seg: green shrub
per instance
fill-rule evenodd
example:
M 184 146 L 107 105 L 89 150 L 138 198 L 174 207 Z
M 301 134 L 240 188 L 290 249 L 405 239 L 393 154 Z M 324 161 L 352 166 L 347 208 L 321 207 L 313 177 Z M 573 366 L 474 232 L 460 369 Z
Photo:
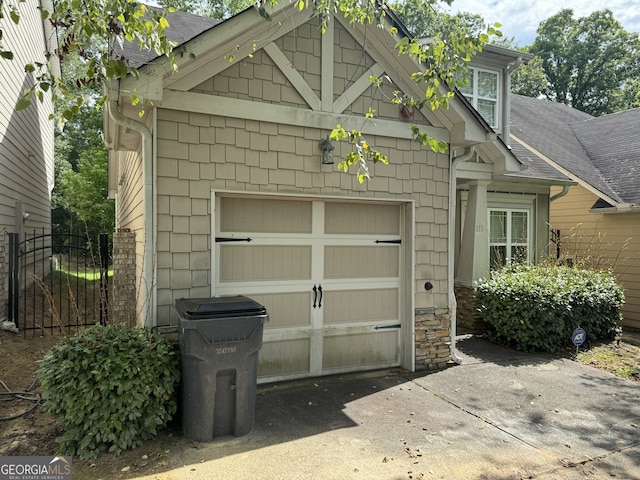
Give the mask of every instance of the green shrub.
M 481 315 L 492 327 L 489 337 L 495 341 L 523 351 L 555 351 L 570 341 L 572 332 L 579 326 L 586 330 L 588 340 L 613 339 L 620 331 L 618 324 L 621 318 L 621 308 L 624 301 L 623 291 L 612 275 L 606 272 L 552 265 L 533 266 L 514 265 L 492 273 L 489 279 L 480 281 L 476 288 L 476 296 L 479 302 Z
M 167 424 L 176 410 L 174 391 L 180 375 L 177 358 L 170 344 L 158 333 L 148 329 L 132 328 L 122 325 L 94 326 L 72 337 L 64 339 L 47 353 L 37 373 L 45 394 L 45 408 L 56 417 L 65 430 L 64 434 L 57 439 L 62 453 L 76 455 L 82 458 L 94 458 L 106 451 L 119 454 L 122 450 L 140 445 Z

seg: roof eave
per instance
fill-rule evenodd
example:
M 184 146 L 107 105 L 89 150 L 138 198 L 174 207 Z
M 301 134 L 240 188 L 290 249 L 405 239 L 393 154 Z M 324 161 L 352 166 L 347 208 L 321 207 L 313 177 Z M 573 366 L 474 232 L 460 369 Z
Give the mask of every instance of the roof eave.
M 485 52 L 488 54 L 495 55 L 511 59 L 512 61 L 516 61 L 520 58 L 525 62 L 526 62 L 534 58 L 533 54 L 503 47 L 491 44 L 486 44 L 483 48 L 483 52 Z M 479 54 L 482 55 L 482 52 Z
M 552 179 L 537 177 L 530 177 L 519 175 L 516 173 L 512 174 L 505 174 L 497 175 L 496 178 L 498 180 L 502 180 L 511 182 L 516 183 L 529 183 L 542 185 L 557 186 L 575 186 L 579 183 L 571 180 Z
M 631 213 L 635 213 L 640 212 L 640 205 L 627 203 L 620 203 L 622 204 L 617 204 L 611 207 L 595 208 L 590 208 L 587 212 L 594 214 L 608 214 Z

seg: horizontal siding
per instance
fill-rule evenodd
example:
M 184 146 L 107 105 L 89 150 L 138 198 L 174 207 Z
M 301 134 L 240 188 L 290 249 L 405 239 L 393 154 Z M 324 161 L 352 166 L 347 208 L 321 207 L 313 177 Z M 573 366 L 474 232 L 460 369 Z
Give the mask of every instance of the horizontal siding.
M 133 231 L 142 231 L 143 223 L 143 190 L 142 163 L 140 155 L 136 152 L 120 152 L 119 157 L 120 187 L 118 191 L 117 204 L 117 228 L 127 228 Z
M 612 268 L 625 290 L 625 304 L 623 308 L 623 326 L 640 328 L 640 213 L 600 214 L 589 213 L 589 209 L 597 200 L 596 196 L 581 186 L 571 187 L 569 194 L 551 203 L 551 228 L 561 229 L 561 250 L 563 254 L 575 255 L 577 260 L 597 268 Z
M 119 186 L 116 198 L 116 228 L 121 229 L 128 229 L 135 233 L 136 253 L 136 276 L 138 280 L 136 284 L 137 306 L 138 321 L 141 321 L 141 314 L 144 308 L 148 308 L 149 292 L 150 287 L 142 284 L 143 272 L 144 241 L 145 237 L 144 227 L 143 176 L 142 162 L 141 155 L 137 152 L 117 152 L 117 165 L 119 177 Z
M 25 211 L 29 212 L 30 217 L 24 226 L 28 229 L 46 227 L 50 226 L 50 191 L 53 186 L 53 153 L 54 141 L 53 122 L 47 118 L 53 111 L 50 99 L 46 98 L 43 103 L 35 100 L 29 108 L 19 112 L 15 112 L 15 105 L 22 93 L 23 89 L 33 84 L 33 75 L 24 73 L 24 64 L 35 62 L 44 62 L 44 54 L 46 47 L 37 2 L 29 0 L 26 2 L 17 4 L 21 15 L 20 23 L 16 25 L 7 19 L 3 20 L 4 40 L 4 47 L 14 53 L 14 61 L 0 61 L 1 94 L 0 99 L 0 224 L 12 231 L 16 229 L 15 220 L 15 201 L 21 201 Z

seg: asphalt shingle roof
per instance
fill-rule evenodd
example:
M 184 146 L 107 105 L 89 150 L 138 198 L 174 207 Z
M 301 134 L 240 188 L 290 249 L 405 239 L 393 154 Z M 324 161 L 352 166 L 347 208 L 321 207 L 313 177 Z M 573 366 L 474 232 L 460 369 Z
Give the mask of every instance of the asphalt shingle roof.
M 570 179 L 558 170 L 537 156 L 529 150 L 515 141 L 511 141 L 511 148 L 512 152 L 518 159 L 522 163 L 528 167 L 523 172 L 507 175 L 511 177 L 518 177 L 538 179 L 566 181 L 570 181 Z
M 198 16 L 189 13 L 176 11 L 168 14 L 167 19 L 169 23 L 169 27 L 165 32 L 168 39 L 176 43 L 176 46 L 181 45 L 191 40 L 210 29 L 221 22 L 221 20 Z M 130 67 L 139 68 L 158 57 L 157 53 L 153 50 L 144 49 L 140 49 L 136 43 L 126 42 L 120 47 L 117 43 L 115 50 L 116 55 L 121 55 L 128 60 Z
M 640 129 L 640 109 L 599 117 L 594 117 L 563 104 L 512 94 L 511 103 L 511 133 L 558 165 L 607 196 L 619 203 L 640 204 L 640 137 L 637 133 Z M 520 158 L 516 150 L 517 142 L 511 141 L 514 152 Z
M 640 205 L 640 108 L 615 113 L 570 125 L 574 133 L 585 149 L 592 162 L 608 184 L 612 186 L 621 199 L 626 203 Z

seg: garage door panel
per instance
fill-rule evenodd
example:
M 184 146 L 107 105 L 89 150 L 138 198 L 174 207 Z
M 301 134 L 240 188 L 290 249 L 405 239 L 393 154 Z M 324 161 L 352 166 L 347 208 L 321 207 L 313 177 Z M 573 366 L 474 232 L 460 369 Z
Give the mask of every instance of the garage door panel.
M 310 201 L 255 198 L 238 198 L 222 197 L 220 200 L 221 218 L 220 232 L 245 232 L 268 233 L 311 233 L 312 225 L 312 205 Z
M 397 288 L 387 288 L 389 289 L 352 290 L 324 291 L 324 325 L 331 325 L 378 322 L 385 321 L 398 321 L 400 315 L 398 302 L 399 292 Z
M 352 235 L 399 235 L 400 230 L 399 219 L 399 205 L 390 205 L 355 203 L 328 202 L 325 206 L 325 233 L 329 234 Z
M 220 281 L 225 282 L 251 282 L 260 281 L 311 280 L 311 246 L 305 245 L 298 246 L 286 245 L 220 245 Z
M 360 203 L 295 197 L 287 198 L 242 194 L 235 196 L 216 196 L 215 290 L 214 295 L 247 295 L 266 307 L 270 320 L 265 326 L 263 344 L 259 356 L 259 382 L 276 381 L 342 372 L 400 366 L 402 347 L 400 340 L 403 314 L 401 280 L 402 237 L 400 226 L 402 207 L 397 204 L 377 203 Z
M 310 370 L 310 339 L 301 339 L 267 342 L 263 343 L 259 356 L 258 376 L 263 378 L 266 377 L 279 377 L 285 375 L 303 376 L 308 374 Z
M 337 369 L 355 369 L 383 367 L 398 364 L 398 330 L 387 331 L 348 335 L 332 336 L 325 336 L 323 342 L 323 371 L 329 371 Z
M 275 330 L 281 328 L 302 327 L 311 325 L 311 311 L 309 307 L 311 303 L 311 292 L 298 292 L 296 293 L 252 294 L 251 297 L 259 303 L 266 307 L 269 317 L 269 322 L 265 324 L 265 330 Z
M 328 279 L 373 278 L 397 278 L 399 274 L 400 263 L 399 246 L 379 246 L 326 246 L 324 250 L 324 277 Z

